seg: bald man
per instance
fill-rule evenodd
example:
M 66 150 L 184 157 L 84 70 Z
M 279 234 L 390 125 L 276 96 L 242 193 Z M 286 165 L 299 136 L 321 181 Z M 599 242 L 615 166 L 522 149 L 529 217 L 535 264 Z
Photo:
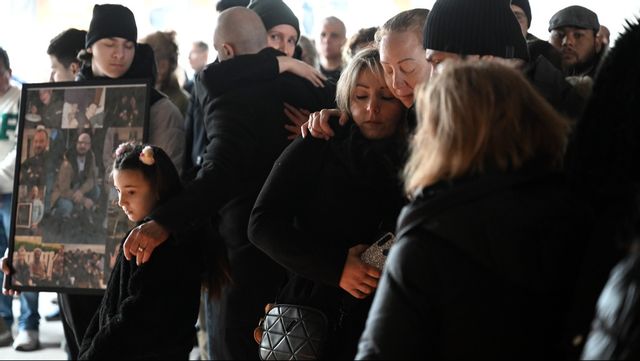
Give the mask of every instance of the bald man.
M 336 17 L 332 16 L 324 19 L 317 43 L 317 48 L 319 56 L 320 66 L 320 70 L 326 77 L 337 81 L 339 78 L 344 64 L 343 59 L 343 48 L 346 43 L 346 28 L 344 23 Z
M 267 46 L 267 34 L 261 20 L 256 13 L 248 9 L 234 8 L 221 12 L 214 35 L 214 47 L 218 53 L 218 60 L 223 61 L 231 59 L 238 55 L 255 54 Z M 236 26 L 241 23 L 243 26 Z
M 289 143 L 285 126 L 288 122 L 283 110 L 285 101 L 299 108 L 318 110 L 332 103 L 325 92 L 304 79 L 288 73 L 266 79 L 225 84 L 215 77 L 206 74 L 221 63 L 213 63 L 208 66 L 196 86 L 205 111 L 205 125 L 208 142 L 202 167 L 195 180 L 181 193 L 159 208 L 149 217 L 153 220 L 132 231 L 124 246 L 125 256 L 140 247 L 147 248 L 141 261 L 146 262 L 152 255 L 153 249 L 166 240 L 169 234 L 187 232 L 196 225 L 215 220 L 220 237 L 209 241 L 227 251 L 233 283 L 225 288 L 220 300 L 210 301 L 208 330 L 212 348 L 210 355 L 213 359 L 258 359 L 257 346 L 252 336 L 257 320 L 264 315 L 264 305 L 275 300 L 277 292 L 285 277 L 285 270 L 248 242 L 247 232 L 249 216 L 258 194 L 276 159 Z M 266 45 L 266 30 L 254 11 L 236 6 L 221 13 L 214 36 L 214 44 L 222 63 L 238 61 L 240 55 L 278 51 Z

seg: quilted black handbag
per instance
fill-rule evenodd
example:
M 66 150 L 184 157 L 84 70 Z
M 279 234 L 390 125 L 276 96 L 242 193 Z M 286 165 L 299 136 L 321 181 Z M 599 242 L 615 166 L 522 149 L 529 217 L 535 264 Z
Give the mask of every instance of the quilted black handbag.
M 612 270 L 611 275 L 598 301 L 596 316 L 592 324 L 593 328 L 585 345 L 581 360 L 637 360 L 640 356 L 640 294 L 638 290 L 640 286 L 640 249 L 636 248 Z
M 260 358 L 264 360 L 317 360 L 322 358 L 322 354 L 327 337 L 329 326 L 327 318 L 322 311 L 309 307 L 285 304 L 272 304 L 267 307 L 265 316 L 262 321 L 256 336 L 256 340 L 259 344 Z

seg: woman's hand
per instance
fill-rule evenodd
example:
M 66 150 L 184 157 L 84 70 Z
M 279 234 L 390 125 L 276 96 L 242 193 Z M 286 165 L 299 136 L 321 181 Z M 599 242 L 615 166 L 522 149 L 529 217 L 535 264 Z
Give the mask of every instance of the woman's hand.
M 279 56 L 277 57 L 279 68 L 280 73 L 286 72 L 290 72 L 308 80 L 316 87 L 324 87 L 324 83 L 327 79 L 321 72 L 308 64 L 302 61 L 286 56 Z
M 307 109 L 299 109 L 292 106 L 286 103 L 284 103 L 285 108 L 284 111 L 285 114 L 293 124 L 286 124 L 285 127 L 291 134 L 287 137 L 290 141 L 301 135 L 301 129 L 302 125 L 306 122 L 309 117 L 310 113 Z
M 339 125 L 344 126 L 348 120 L 348 115 L 337 109 L 323 109 L 322 111 L 316 112 L 310 114 L 307 122 L 301 126 L 301 132 L 303 138 L 310 134 L 315 138 L 321 138 L 327 140 L 335 135 L 329 124 L 329 119 L 333 116 L 339 116 Z
M 370 246 L 362 244 L 352 247 L 349 251 L 340 281 L 339 286 L 354 297 L 362 300 L 372 294 L 378 285 L 378 281 L 381 275 L 380 271 L 376 268 L 365 263 L 360 259 L 360 255 Z
M 138 266 L 145 263 L 149 260 L 154 249 L 167 240 L 169 236 L 169 232 L 163 227 L 155 221 L 150 221 L 135 228 L 130 233 L 124 243 L 123 249 L 125 258 L 130 261 L 133 256 L 136 256 L 136 262 Z

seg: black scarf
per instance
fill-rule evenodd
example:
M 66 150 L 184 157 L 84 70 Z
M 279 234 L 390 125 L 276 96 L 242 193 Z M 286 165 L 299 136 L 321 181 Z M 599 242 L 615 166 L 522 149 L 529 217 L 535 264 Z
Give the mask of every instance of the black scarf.
M 151 86 L 150 107 L 165 96 L 154 88 L 156 75 L 156 67 L 154 55 L 152 48 L 146 44 L 136 44 L 136 49 L 133 61 L 129 69 L 120 79 L 151 79 Z M 90 64 L 84 64 L 76 78 L 76 81 L 99 80 L 108 80 L 112 78 L 97 76 L 94 75 Z

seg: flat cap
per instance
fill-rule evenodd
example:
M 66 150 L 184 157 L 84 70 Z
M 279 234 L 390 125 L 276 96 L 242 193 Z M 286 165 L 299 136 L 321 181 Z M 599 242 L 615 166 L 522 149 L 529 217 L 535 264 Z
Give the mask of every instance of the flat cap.
M 568 26 L 586 29 L 592 29 L 599 32 L 600 26 L 596 13 L 584 7 L 575 5 L 577 6 L 570 6 L 559 11 L 554 15 L 552 17 L 549 22 L 549 32 L 558 28 Z

